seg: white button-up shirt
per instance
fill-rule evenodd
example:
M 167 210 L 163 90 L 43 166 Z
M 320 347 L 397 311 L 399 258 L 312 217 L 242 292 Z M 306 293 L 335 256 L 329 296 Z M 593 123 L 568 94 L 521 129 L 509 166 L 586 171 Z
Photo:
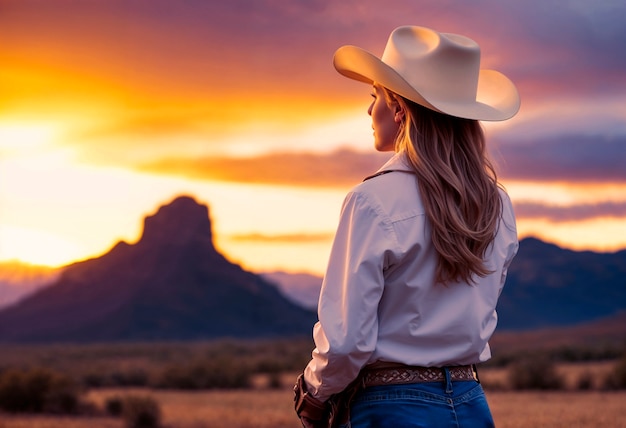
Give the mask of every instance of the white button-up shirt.
M 491 355 L 488 342 L 497 324 L 496 304 L 505 281 L 507 269 L 518 249 L 518 242 L 514 215 L 509 197 L 502 191 L 502 216 L 494 242 L 488 249 L 485 258 L 486 267 L 493 272 L 484 278 L 476 277 L 476 284 L 435 284 L 437 254 L 431 242 L 431 229 L 412 169 L 406 163 L 402 155 L 397 154 L 378 171 L 394 170 L 359 183 L 345 198 L 320 296 L 318 310 L 319 321 L 314 325 L 313 334 L 316 346 L 304 374 L 311 395 L 323 401 L 343 390 L 358 374 L 365 365 L 378 361 L 395 362 L 411 365 L 437 367 L 478 363 L 489 359 Z

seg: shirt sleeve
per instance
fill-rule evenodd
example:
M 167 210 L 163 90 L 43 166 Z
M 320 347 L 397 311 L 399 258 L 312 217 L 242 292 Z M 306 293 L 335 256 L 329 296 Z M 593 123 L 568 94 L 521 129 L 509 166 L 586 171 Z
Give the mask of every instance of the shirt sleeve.
M 507 234 L 509 237 L 509 243 L 507 247 L 507 251 L 503 265 L 499 288 L 501 293 L 507 277 L 508 269 L 510 266 L 519 249 L 519 244 L 517 236 L 517 230 L 515 217 L 512 204 L 510 198 L 506 193 L 502 193 L 502 201 L 503 207 L 502 220 L 503 226 L 506 230 L 501 232 Z
M 339 225 L 332 248 L 327 270 L 322 286 L 318 308 L 319 321 L 314 325 L 313 336 L 316 346 L 312 354 L 312 359 L 305 369 L 305 379 L 312 395 L 320 400 L 325 401 L 332 395 L 341 391 L 354 380 L 375 349 L 378 335 L 378 305 L 382 295 L 384 286 L 383 272 L 386 267 L 386 255 L 397 243 L 391 224 L 378 204 L 372 204 L 365 194 L 352 192 L 346 198 L 342 208 Z

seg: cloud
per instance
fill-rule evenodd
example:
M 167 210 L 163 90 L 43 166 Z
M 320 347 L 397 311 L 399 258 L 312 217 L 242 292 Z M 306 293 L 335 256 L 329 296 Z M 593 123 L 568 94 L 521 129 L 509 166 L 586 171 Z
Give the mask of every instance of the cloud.
M 577 204 L 565 206 L 548 205 L 539 203 L 527 202 L 514 203 L 516 216 L 521 219 L 547 219 L 555 222 L 572 221 L 581 221 L 596 218 L 626 218 L 626 202 L 605 202 L 590 204 Z
M 140 165 L 138 169 L 163 174 L 179 175 L 196 179 L 215 180 L 248 183 L 311 187 L 338 187 L 355 185 L 369 175 L 377 171 L 390 156 L 389 154 L 356 152 L 348 149 L 342 149 L 328 154 L 304 153 L 273 153 L 247 158 L 223 157 L 208 157 L 193 159 L 164 159 L 160 161 Z
M 194 92 L 202 96 L 226 92 L 243 94 L 249 91 L 258 93 L 268 89 L 282 90 L 286 93 L 294 89 L 293 82 L 307 82 L 318 87 L 320 73 L 324 70 L 331 76 L 330 63 L 337 27 L 328 36 L 329 25 L 318 26 L 325 21 L 325 1 L 266 1 L 238 0 L 225 2 L 196 0 L 173 2 L 168 0 L 140 1 L 111 0 L 106 2 L 55 0 L 48 1 L 24 0 L 3 5 L 3 13 L 0 17 L 0 33 L 7 44 L 2 49 L 34 56 L 36 61 L 62 63 L 89 73 L 106 74 L 113 80 L 133 84 L 131 89 L 149 92 L 165 90 L 164 84 L 172 91 L 190 96 Z M 298 84 L 299 92 L 306 91 L 306 86 Z M 325 62 L 320 62 L 320 52 L 325 54 Z
M 597 5 L 580 0 L 531 0 L 523 2 L 494 0 L 460 1 L 438 1 L 390 0 L 382 7 L 378 0 L 327 1 L 253 0 L 172 2 L 168 0 L 134 1 L 111 0 L 106 2 L 57 0 L 47 1 L 23 0 L 5 3 L 0 21 L 0 34 L 5 42 L 5 48 L 42 61 L 67 63 L 90 74 L 106 73 L 111 79 L 131 85 L 127 89 L 144 93 L 167 92 L 202 97 L 228 94 L 267 94 L 282 98 L 297 93 L 304 96 L 329 95 L 338 90 L 338 97 L 354 96 L 355 91 L 334 73 L 331 64 L 332 52 L 342 44 L 357 44 L 380 55 L 390 31 L 396 26 L 411 23 L 469 35 L 481 43 L 487 63 L 510 72 L 527 92 L 537 87 L 566 91 L 571 88 L 606 91 L 619 82 L 626 60 L 620 53 L 626 41 L 626 28 L 621 21 L 626 5 L 616 0 L 605 0 Z M 589 79 L 593 74 L 603 79 Z
M 326 242 L 332 239 L 334 235 L 333 233 L 298 233 L 290 234 L 270 235 L 258 233 L 250 233 L 248 234 L 241 234 L 231 235 L 227 238 L 233 241 L 246 242 L 284 244 L 298 244 L 309 243 Z
M 100 126 L 94 126 L 74 135 L 75 139 L 80 141 L 91 140 L 107 139 L 107 144 L 116 144 L 115 138 L 124 137 L 133 139 L 138 142 L 143 142 L 150 145 L 150 139 L 168 136 L 175 136 L 186 133 L 196 133 L 205 131 L 206 123 L 203 122 L 204 117 L 198 114 L 173 114 L 154 114 L 150 116 L 134 117 L 130 117 L 116 122 L 110 123 Z
M 624 174 L 616 163 L 624 159 L 623 144 L 606 142 L 606 138 L 626 135 L 623 101 L 626 97 L 626 56 L 621 54 L 626 43 L 625 2 L 617 0 L 590 2 L 583 0 L 491 0 L 461 1 L 389 0 L 383 7 L 378 0 L 329 0 L 135 1 L 20 0 L 3 2 L 0 17 L 0 59 L 3 63 L 0 108 L 8 112 L 20 104 L 25 112 L 41 111 L 40 104 L 53 100 L 54 105 L 41 110 L 52 119 L 61 110 L 65 118 L 90 113 L 96 126 L 68 133 L 65 143 L 80 152 L 79 158 L 91 162 L 163 157 L 163 162 L 145 164 L 143 168 L 188 176 L 250 182 L 280 182 L 280 176 L 270 169 L 279 165 L 296 185 L 324 185 L 352 182 L 375 162 L 352 174 L 333 167 L 333 156 L 316 160 L 305 154 L 285 160 L 304 167 L 299 171 L 286 165 L 275 155 L 254 159 L 197 157 L 189 161 L 184 158 L 208 145 L 213 149 L 253 123 L 269 123 L 278 128 L 319 121 L 366 103 L 364 85 L 341 78 L 332 68 L 332 53 L 342 44 L 356 44 L 380 55 L 390 32 L 396 26 L 412 23 L 469 35 L 480 43 L 485 67 L 499 69 L 511 77 L 519 87 L 522 98 L 521 113 L 497 136 L 503 140 L 504 175 L 526 179 L 624 180 Z M 182 159 L 168 158 L 175 143 Z M 91 109 L 90 103 L 103 104 L 106 110 Z M 581 139 L 575 135 L 598 135 Z
M 543 100 L 541 105 L 530 109 L 524 107 L 512 121 L 501 124 L 488 124 L 489 129 L 503 128 L 492 133 L 497 140 L 515 144 L 532 141 L 558 139 L 565 135 L 595 135 L 605 137 L 617 137 L 626 136 L 626 106 L 624 102 L 624 96 L 618 92 L 614 95 L 598 96 L 586 99 L 580 99 L 573 95 Z
M 389 157 L 390 153 L 364 152 L 347 149 L 340 149 L 330 153 L 294 152 L 273 152 L 251 157 L 217 156 L 182 157 L 164 157 L 157 161 L 135 163 L 138 170 L 203 180 L 210 180 L 303 187 L 341 187 L 352 186 L 379 169 Z M 535 182 L 610 183 L 626 183 L 626 136 L 611 137 L 599 135 L 562 135 L 555 137 L 503 143 L 494 148 L 492 155 L 498 167 L 499 176 L 506 180 Z
M 496 159 L 500 158 L 501 176 L 508 179 L 536 181 L 590 182 L 613 182 L 626 183 L 626 136 L 610 137 L 599 135 L 592 136 L 580 135 L 563 135 L 552 139 L 542 140 L 538 139 L 522 143 L 501 145 L 499 152 L 495 155 Z

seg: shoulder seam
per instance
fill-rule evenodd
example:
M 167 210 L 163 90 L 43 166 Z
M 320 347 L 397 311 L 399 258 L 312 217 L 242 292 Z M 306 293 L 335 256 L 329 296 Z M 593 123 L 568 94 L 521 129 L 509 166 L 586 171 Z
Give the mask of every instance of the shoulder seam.
M 410 171 L 402 170 L 398 170 L 392 169 L 390 170 L 385 170 L 377 172 L 377 173 L 366 177 L 363 181 L 366 181 L 373 178 L 389 173 L 394 172 L 400 172 L 412 174 L 416 174 L 414 172 Z

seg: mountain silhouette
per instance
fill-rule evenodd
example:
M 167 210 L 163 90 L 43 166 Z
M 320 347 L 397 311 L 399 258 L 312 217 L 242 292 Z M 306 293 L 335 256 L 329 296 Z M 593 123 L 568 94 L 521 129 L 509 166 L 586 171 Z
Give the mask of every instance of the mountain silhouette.
M 28 264 L 16 261 L 7 261 L 5 262 L 0 262 L 0 308 L 8 306 L 33 293 L 39 289 L 55 280 L 59 275 L 62 269 Z
M 519 252 L 510 266 L 506 283 L 498 303 L 498 329 L 523 330 L 579 324 L 617 316 L 626 310 L 626 250 L 610 253 L 598 253 L 590 251 L 571 251 L 532 237 L 521 240 Z
M 617 325 L 623 321 L 626 310 L 626 250 L 610 253 L 599 253 L 588 251 L 573 251 L 533 238 L 526 238 L 520 241 L 520 248 L 509 269 L 507 279 L 498 303 L 498 331 L 515 331 L 577 326 L 589 323 L 607 323 Z M 266 279 L 281 284 L 280 288 L 292 301 L 301 303 L 305 307 L 316 307 L 322 278 L 309 275 L 292 275 L 281 272 L 264 273 Z
M 270 283 L 230 262 L 215 249 L 207 206 L 198 203 L 190 197 L 182 196 L 159 208 L 156 214 L 145 218 L 142 238 L 135 244 L 120 242 L 103 256 L 67 266 L 57 280 L 16 304 L 0 311 L 0 341 L 23 342 L 79 342 L 153 340 L 189 340 L 225 337 L 266 337 L 310 334 L 316 314 L 291 303 Z
M 225 337 L 266 337 L 310 334 L 316 318 L 314 312 L 321 283 L 321 277 L 276 272 L 255 275 L 230 262 L 215 249 L 207 206 L 199 204 L 192 198 L 183 196 L 160 208 L 157 213 L 145 219 L 142 237 L 135 245 L 120 242 L 105 255 L 64 267 L 54 281 L 0 311 L 0 341 L 69 342 L 150 340 L 189 340 Z M 610 326 L 621 326 L 626 309 L 626 250 L 610 253 L 568 250 L 532 237 L 520 241 L 520 249 L 512 264 L 498 304 L 498 331 L 525 331 L 605 323 L 604 329 L 619 335 L 622 330 Z

